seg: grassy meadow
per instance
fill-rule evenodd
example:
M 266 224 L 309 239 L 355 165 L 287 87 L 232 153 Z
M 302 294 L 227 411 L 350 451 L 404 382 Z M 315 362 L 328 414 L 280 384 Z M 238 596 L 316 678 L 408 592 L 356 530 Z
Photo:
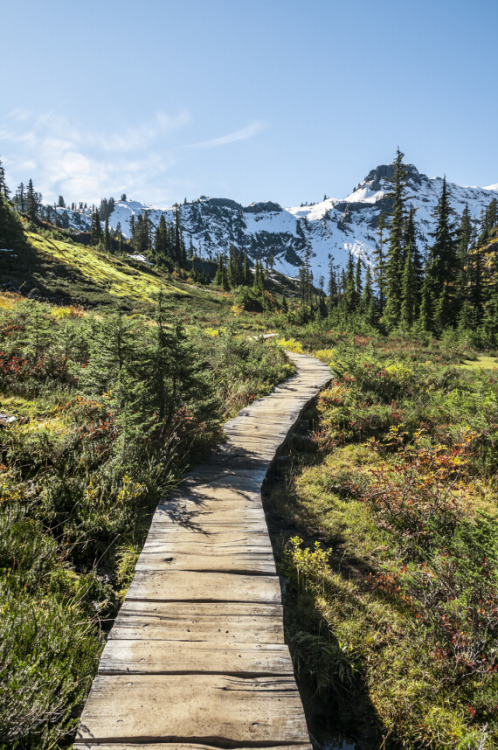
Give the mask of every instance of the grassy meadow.
M 498 369 L 494 356 L 478 357 L 464 347 L 429 341 L 328 334 L 315 337 L 316 355 L 330 364 L 334 379 L 318 400 L 312 436 L 306 451 L 293 449 L 269 485 L 266 499 L 282 572 L 287 578 L 286 629 L 295 665 L 319 718 L 317 732 L 340 731 L 355 740 L 357 748 L 492 748 L 498 745 L 498 514 Z
M 155 506 L 178 482 L 185 470 L 211 452 L 223 438 L 221 424 L 249 402 L 265 394 L 294 371 L 278 346 L 257 337 L 265 322 L 236 305 L 233 295 L 194 285 L 187 275 L 160 273 L 47 235 L 27 234 L 29 243 L 13 258 L 1 259 L 21 288 L 23 282 L 49 297 L 60 295 L 66 304 L 26 298 L 20 293 L 0 292 L 0 749 L 36 750 L 70 747 L 78 718 L 95 674 L 104 639 L 129 584 Z M 24 263 L 27 252 L 33 263 Z
M 308 324 L 310 311 L 299 305 L 287 287 L 289 312 L 278 309 L 284 282 L 274 281 L 264 312 L 248 312 L 243 303 L 244 291 L 197 284 L 185 269 L 169 272 L 77 244 L 54 230 L 27 231 L 25 245 L 0 257 L 0 274 L 11 281 L 0 296 L 0 750 L 49 750 L 69 748 L 109 628 L 128 587 L 155 505 L 176 485 L 187 468 L 207 455 L 223 439 L 222 423 L 293 372 L 282 350 L 309 351 L 330 365 L 332 380 L 308 415 L 312 431 L 296 439 L 272 472 L 265 499 L 280 570 L 286 580 L 285 629 L 314 732 L 324 742 L 337 731 L 354 740 L 357 750 L 411 748 L 488 750 L 498 745 L 498 558 L 498 361 L 494 351 L 476 352 L 461 335 L 445 334 L 439 341 L 426 334 L 380 336 L 364 324 L 355 335 L 322 319 Z M 257 334 L 278 330 L 278 339 L 264 342 Z

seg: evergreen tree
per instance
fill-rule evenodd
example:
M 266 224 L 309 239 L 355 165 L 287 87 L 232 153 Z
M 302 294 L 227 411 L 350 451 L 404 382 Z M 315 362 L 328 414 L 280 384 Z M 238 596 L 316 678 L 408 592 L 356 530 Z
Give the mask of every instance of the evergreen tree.
M 109 230 L 109 221 L 107 215 L 105 219 L 104 238 L 104 247 L 107 253 L 111 251 L 112 244 L 111 241 L 111 236 Z
M 356 312 L 358 305 L 358 299 L 355 284 L 355 271 L 352 253 L 349 251 L 346 275 L 346 286 L 344 296 L 344 308 L 347 315 L 351 315 Z
M 329 270 L 328 293 L 328 302 L 329 310 L 331 310 L 337 305 L 339 292 L 336 267 L 334 265 L 334 260 L 332 256 L 329 261 Z
M 4 198 L 4 199 L 8 201 L 10 192 L 7 186 L 5 176 L 5 171 L 1 159 L 0 160 L 0 193 Z
M 433 327 L 433 301 L 431 291 L 430 279 L 426 271 L 422 285 L 421 300 L 418 319 L 420 326 L 423 331 L 431 331 Z
M 470 268 L 469 251 L 471 243 L 473 231 L 471 217 L 468 205 L 465 205 L 457 235 L 457 249 L 458 275 L 456 283 L 457 287 L 457 294 L 463 306 L 468 302 L 468 298 L 470 275 Z
M 18 187 L 14 199 L 14 203 L 16 210 L 20 213 L 24 213 L 26 208 L 25 195 L 25 191 L 24 184 L 21 182 Z
M 404 212 L 406 181 L 406 171 L 402 161 L 404 156 L 398 148 L 396 156 L 394 173 L 392 181 L 393 189 L 387 196 L 393 198 L 394 204 L 389 235 L 389 245 L 385 267 L 386 285 L 386 302 L 384 312 L 384 318 L 388 328 L 395 328 L 399 323 L 401 308 L 402 259 L 404 251 Z
M 313 290 L 313 276 L 311 268 L 311 251 L 309 246 L 307 245 L 305 249 L 303 261 L 299 274 L 300 284 L 300 292 L 301 300 L 303 305 L 311 305 Z
M 479 244 L 483 244 L 488 241 L 492 229 L 496 226 L 498 218 L 498 204 L 497 199 L 493 198 L 481 215 L 481 234 L 479 238 Z
M 422 256 L 417 246 L 415 220 L 416 208 L 410 207 L 406 220 L 404 237 L 405 253 L 405 261 L 409 251 L 411 255 L 411 262 L 413 273 L 413 298 L 414 302 L 413 313 L 417 318 L 421 301 L 422 287 L 424 275 L 424 264 Z M 403 273 L 406 271 L 404 266 Z
M 92 214 L 92 220 L 90 233 L 91 235 L 91 244 L 95 246 L 99 245 L 102 239 L 102 230 L 99 217 L 98 211 L 95 209 Z
M 26 193 L 26 212 L 30 220 L 34 221 L 36 218 L 38 208 L 37 195 L 34 189 L 33 183 L 30 178 L 28 185 Z
M 228 279 L 231 287 L 236 287 L 242 285 L 244 282 L 244 272 L 242 251 L 240 251 L 231 243 L 229 250 L 228 273 Z
M 181 266 L 179 267 L 184 267 L 186 262 L 186 256 L 185 247 L 183 239 L 181 226 L 180 221 L 180 207 L 177 205 L 175 213 L 175 230 L 174 251 L 174 255 L 176 262 Z
M 221 252 L 218 256 L 218 261 L 217 270 L 215 275 L 214 282 L 217 286 L 223 286 L 224 266 L 224 258 Z
M 366 267 L 365 282 L 361 306 L 363 314 L 367 322 L 371 325 L 375 325 L 376 321 L 375 300 L 372 287 L 372 273 L 370 265 L 367 263 Z
M 413 325 L 418 308 L 419 309 L 421 300 L 417 302 L 415 283 L 415 276 L 413 259 L 411 246 L 408 245 L 405 258 L 402 282 L 402 294 L 401 321 L 402 325 L 405 330 L 409 330 Z
M 18 215 L 14 211 L 8 201 L 8 189 L 5 184 L 0 192 L 0 248 L 14 249 L 15 248 L 21 248 L 25 243 L 21 222 Z
M 252 274 L 250 269 L 248 255 L 246 251 L 244 254 L 243 277 L 243 284 L 246 286 L 250 286 L 252 283 Z
M 362 262 L 360 257 L 359 257 L 356 264 L 355 281 L 355 291 L 357 300 L 361 299 L 362 293 Z
M 442 330 L 449 325 L 456 325 L 458 312 L 458 298 L 456 292 L 456 283 L 458 276 L 457 246 L 454 225 L 451 219 L 452 211 L 450 207 L 446 179 L 444 177 L 441 195 L 434 213 L 437 223 L 435 231 L 432 235 L 434 239 L 434 243 L 430 249 L 427 273 L 428 271 L 431 290 L 431 294 L 434 301 L 434 323 L 438 329 Z
M 168 230 L 165 219 L 164 214 L 161 214 L 158 226 L 155 233 L 154 244 L 154 258 L 159 264 L 163 264 L 170 255 L 169 236 Z

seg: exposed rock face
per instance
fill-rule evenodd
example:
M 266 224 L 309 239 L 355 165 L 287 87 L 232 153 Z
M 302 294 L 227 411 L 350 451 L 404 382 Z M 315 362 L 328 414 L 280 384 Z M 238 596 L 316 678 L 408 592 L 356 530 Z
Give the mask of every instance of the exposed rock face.
M 196 201 L 182 204 L 178 210 L 186 246 L 191 242 L 200 257 L 213 260 L 221 252 L 227 252 L 231 244 L 246 251 L 252 260 L 272 258 L 276 269 L 296 276 L 307 248 L 311 251 L 313 270 L 317 279 L 320 274 L 326 275 L 331 258 L 340 265 L 345 265 L 349 252 L 369 259 L 376 244 L 380 214 L 390 215 L 393 207 L 392 198 L 388 197 L 394 172 L 394 164 L 376 166 L 350 195 L 341 200 L 327 199 L 320 203 L 298 207 L 284 208 L 272 201 L 255 202 L 245 207 L 230 199 L 202 197 Z M 419 172 L 414 165 L 409 164 L 405 166 L 407 174 L 407 204 L 416 208 L 416 225 L 420 248 L 424 251 L 431 240 L 430 233 L 434 226 L 433 213 L 441 192 L 442 178 L 430 178 Z M 482 211 L 492 199 L 498 197 L 498 188 L 462 187 L 448 182 L 450 202 L 458 217 L 467 203 L 474 221 L 478 221 Z M 124 234 L 128 236 L 130 218 L 147 210 L 150 219 L 156 227 L 163 213 L 167 222 L 174 222 L 176 212 L 174 208 L 162 210 L 132 201 L 118 201 L 110 218 L 110 227 L 115 229 L 119 225 Z M 90 228 L 91 218 L 88 212 L 72 212 L 67 209 L 58 209 L 69 216 L 70 225 L 79 231 Z

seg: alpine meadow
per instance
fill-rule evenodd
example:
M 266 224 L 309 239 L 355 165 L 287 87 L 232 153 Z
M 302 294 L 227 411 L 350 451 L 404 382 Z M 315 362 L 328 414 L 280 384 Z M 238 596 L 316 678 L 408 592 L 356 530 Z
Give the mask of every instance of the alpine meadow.
M 496 148 L 498 3 L 487 0 L 356 1 L 174 0 L 67 3 L 4 3 L 0 15 L 3 69 L 0 105 L 0 750 L 495 750 L 498 746 L 498 152 Z

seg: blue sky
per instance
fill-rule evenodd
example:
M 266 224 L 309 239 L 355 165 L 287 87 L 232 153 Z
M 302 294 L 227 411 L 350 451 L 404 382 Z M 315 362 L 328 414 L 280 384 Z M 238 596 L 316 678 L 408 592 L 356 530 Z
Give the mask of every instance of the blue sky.
M 67 200 L 98 201 L 101 197 L 122 194 L 161 206 L 204 195 L 229 197 L 246 204 L 259 200 L 274 200 L 286 206 L 347 195 L 374 165 L 391 161 L 398 145 L 408 160 L 430 176 L 446 174 L 451 182 L 486 186 L 498 182 L 498 57 L 496 51 L 498 7 L 496 0 L 369 1 L 296 0 L 168 0 L 63 2 L 59 0 L 25 0 L 21 3 L 1 3 L 0 26 L 4 71 L 0 93 L 0 152 L 10 188 L 30 178 L 48 201 L 62 193 Z

